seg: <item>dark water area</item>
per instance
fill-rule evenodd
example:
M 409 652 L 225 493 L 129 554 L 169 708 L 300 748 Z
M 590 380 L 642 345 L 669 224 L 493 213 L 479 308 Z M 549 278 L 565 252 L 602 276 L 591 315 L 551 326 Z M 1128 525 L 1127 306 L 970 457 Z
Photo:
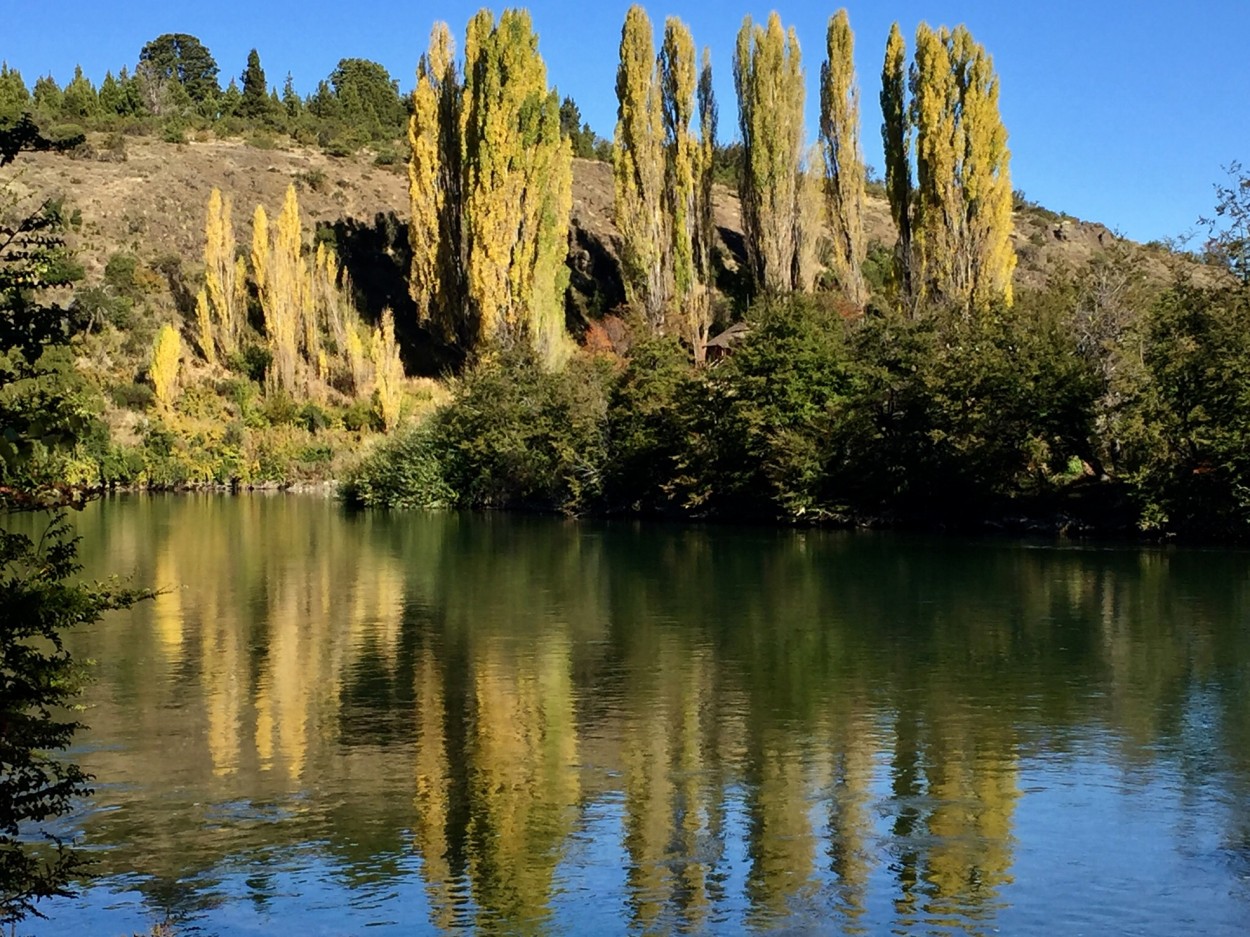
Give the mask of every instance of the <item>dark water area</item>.
M 74 653 L 97 662 L 75 755 L 97 778 L 95 796 L 66 824 L 94 854 L 97 876 L 77 898 L 47 903 L 50 919 L 20 929 L 37 935 L 128 934 L 168 918 L 181 934 L 739 934 L 1250 934 L 1250 553 L 923 537 L 894 534 L 688 527 L 461 514 L 349 515 L 332 501 L 286 496 L 126 498 L 95 504 L 75 518 L 90 574 L 120 573 L 167 592 L 73 636 Z

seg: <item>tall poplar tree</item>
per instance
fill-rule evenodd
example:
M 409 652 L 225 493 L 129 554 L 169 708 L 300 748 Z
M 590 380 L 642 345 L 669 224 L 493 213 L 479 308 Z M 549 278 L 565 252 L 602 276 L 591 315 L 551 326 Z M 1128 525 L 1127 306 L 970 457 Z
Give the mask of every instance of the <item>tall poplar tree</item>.
M 426 54 L 420 59 L 409 122 L 409 186 L 411 217 L 409 239 L 412 252 L 410 291 L 417 307 L 418 321 L 430 327 L 442 340 L 461 345 L 471 340 L 465 326 L 461 239 L 460 118 L 461 92 L 454 57 L 453 41 L 447 24 L 439 22 L 433 27 Z
M 712 199 L 718 115 L 712 80 L 711 52 L 708 47 L 703 48 L 697 93 L 700 129 L 699 150 L 699 168 L 695 214 L 695 260 L 700 280 L 705 286 L 704 295 L 705 301 L 698 306 L 698 319 L 692 322 L 692 343 L 696 362 L 702 363 L 712 318 L 711 290 L 714 280 L 713 262 L 714 256 L 714 244 L 717 236 Z
M 885 161 L 885 179 L 888 202 L 899 237 L 897 254 L 903 292 L 909 299 L 912 295 L 912 240 L 911 223 L 912 201 L 911 162 L 911 127 L 907 99 L 906 76 L 906 45 L 899 25 L 895 21 L 889 34 L 883 67 L 880 100 L 883 116 L 882 133 Z
M 902 253 L 912 296 L 974 310 L 1013 300 L 1012 277 L 1016 261 L 1011 242 L 1011 188 L 1007 136 L 998 108 L 999 83 L 990 58 L 965 27 L 935 30 L 922 23 L 917 31 L 915 52 L 909 82 L 911 101 L 905 107 L 896 77 L 901 69 L 902 43 L 893 31 L 887 51 L 885 88 L 882 97 L 886 118 L 887 185 L 904 249 Z M 915 186 L 912 192 L 906 157 L 909 128 L 914 130 Z
M 672 271 L 672 299 L 683 335 L 695 346 L 701 344 L 699 325 L 703 318 L 698 309 L 706 300 L 695 255 L 701 152 L 691 127 L 696 104 L 697 69 L 694 43 L 688 27 L 675 17 L 668 17 L 659 62 L 665 149 L 665 210 L 669 235 L 667 251 Z
M 622 237 L 622 258 L 627 299 L 642 310 L 650 324 L 657 330 L 663 330 L 670 280 L 666 268 L 664 114 L 651 22 L 641 5 L 630 6 L 622 30 L 616 88 L 618 103 L 618 117 L 614 139 L 615 220 Z
M 505 10 L 497 24 L 489 10 L 482 10 L 471 19 L 466 36 L 461 144 L 464 254 L 466 259 L 466 297 L 471 328 L 478 343 L 530 344 L 550 366 L 562 362 L 571 349 L 564 325 L 564 295 L 568 285 L 567 243 L 572 197 L 571 143 L 560 134 L 559 94 L 547 87 L 545 64 L 538 52 L 538 38 L 527 10 Z
M 734 75 L 739 107 L 739 120 L 743 149 L 743 168 L 740 184 L 743 229 L 755 288 L 773 292 L 789 292 L 808 277 L 799 264 L 799 241 L 815 232 L 804 232 L 799 213 L 800 177 L 805 163 L 803 117 L 804 83 L 799 44 L 793 28 L 784 31 L 778 13 L 771 13 L 766 27 L 756 26 L 748 15 L 738 33 L 734 61 Z
M 867 291 L 862 272 L 866 249 L 863 221 L 865 170 L 859 142 L 859 93 L 854 70 L 854 40 L 846 9 L 840 9 L 829 21 L 827 31 L 827 56 L 821 71 L 821 137 L 825 168 L 825 190 L 828 208 L 828 222 L 832 240 L 831 264 L 841 290 L 853 305 L 861 307 L 867 302 Z

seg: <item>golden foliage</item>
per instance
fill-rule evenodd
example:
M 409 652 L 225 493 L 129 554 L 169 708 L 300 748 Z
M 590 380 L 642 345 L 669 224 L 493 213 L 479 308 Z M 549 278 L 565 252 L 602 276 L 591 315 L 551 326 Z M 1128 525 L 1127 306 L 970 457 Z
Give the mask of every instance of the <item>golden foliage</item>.
M 371 351 L 376 377 L 374 393 L 374 404 L 388 434 L 398 426 L 403 395 L 404 370 L 395 338 L 393 316 L 390 309 L 384 309 L 380 326 L 373 334 Z
M 639 307 L 655 330 L 662 330 L 669 293 L 671 260 L 666 263 L 666 232 L 664 122 L 661 82 L 655 57 L 652 24 L 642 7 L 636 4 L 628 9 L 622 31 L 616 85 L 618 112 L 614 141 L 614 218 L 622 237 L 622 261 L 627 299 Z
M 149 369 L 149 375 L 153 385 L 157 401 L 164 407 L 171 406 L 176 395 L 182 351 L 182 342 L 179 330 L 166 322 L 158 331 L 153 344 Z
M 859 93 L 854 70 L 854 39 L 846 9 L 841 9 L 829 19 L 826 41 L 827 58 L 821 71 L 821 137 L 825 168 L 825 190 L 832 243 L 831 265 L 843 295 L 856 307 L 863 308 L 868 298 L 862 271 L 866 248 L 863 224 L 865 169 L 859 141 Z
M 231 219 L 232 207 L 230 199 L 224 197 L 215 186 L 211 191 L 207 210 L 204 259 L 206 299 L 216 320 L 213 336 L 218 348 L 227 356 L 236 351 L 246 323 L 246 293 L 245 278 L 239 277 L 239 265 L 236 259 L 236 241 Z M 215 355 L 206 359 L 214 361 Z
M 785 292 L 797 287 L 799 239 L 804 236 L 799 215 L 800 179 L 804 164 L 804 83 L 799 44 L 793 28 L 784 31 L 778 13 L 770 14 L 766 27 L 755 25 L 747 15 L 738 35 L 734 61 L 734 78 L 738 98 L 744 162 L 740 185 L 743 230 L 755 286 L 770 292 Z

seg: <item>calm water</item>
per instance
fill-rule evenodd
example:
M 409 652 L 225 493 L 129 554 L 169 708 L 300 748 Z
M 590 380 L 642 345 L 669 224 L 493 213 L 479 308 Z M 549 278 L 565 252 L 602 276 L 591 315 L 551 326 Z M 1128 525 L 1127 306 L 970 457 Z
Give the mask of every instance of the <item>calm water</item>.
M 72 822 L 98 859 L 96 882 L 77 899 L 47 905 L 53 919 L 27 928 L 37 934 L 124 935 L 169 917 L 190 934 L 524 933 L 1244 934 L 1250 930 L 1250 553 L 1080 548 L 860 534 L 690 528 L 463 515 L 345 516 L 333 502 L 293 497 L 129 499 L 94 505 L 78 519 L 91 572 L 120 571 L 169 591 L 74 638 L 76 653 L 99 661 L 78 756 L 98 778 L 97 795 Z

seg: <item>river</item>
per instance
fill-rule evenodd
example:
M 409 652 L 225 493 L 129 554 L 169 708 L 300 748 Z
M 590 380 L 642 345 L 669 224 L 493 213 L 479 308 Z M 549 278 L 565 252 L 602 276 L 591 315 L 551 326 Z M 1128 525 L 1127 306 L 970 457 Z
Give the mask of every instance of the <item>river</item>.
M 1250 932 L 1250 552 L 1189 550 L 458 514 L 352 515 L 326 498 L 258 495 L 118 498 L 95 504 L 75 517 L 89 573 L 119 572 L 165 592 L 72 637 L 73 652 L 97 663 L 74 756 L 97 777 L 94 797 L 66 824 L 94 854 L 96 878 L 75 898 L 50 902 L 25 933 L 120 936 L 169 919 L 179 934 L 651 933 L 1239 935 Z

